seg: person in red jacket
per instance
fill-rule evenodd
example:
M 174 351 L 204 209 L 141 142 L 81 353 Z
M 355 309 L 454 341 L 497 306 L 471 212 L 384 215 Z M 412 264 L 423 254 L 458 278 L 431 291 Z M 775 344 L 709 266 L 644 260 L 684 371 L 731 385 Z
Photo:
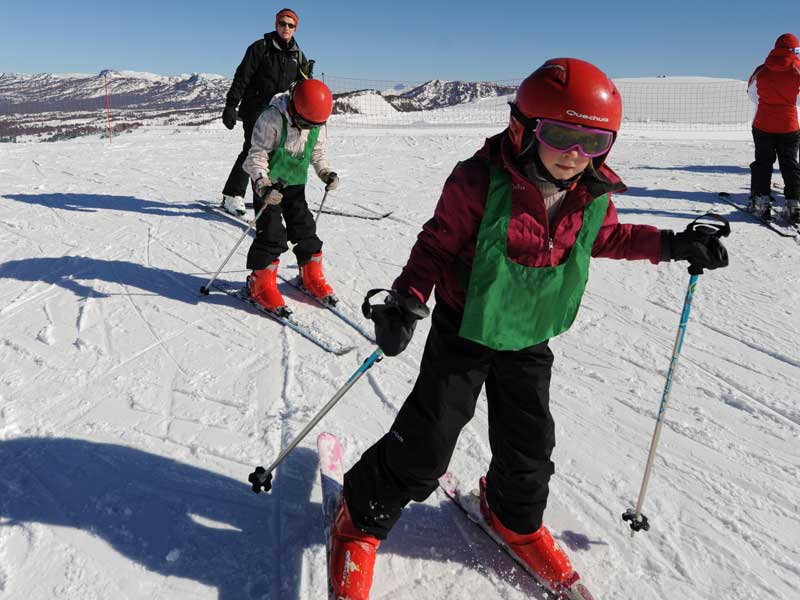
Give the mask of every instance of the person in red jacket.
M 378 344 L 389 357 L 403 351 L 410 339 L 417 320 L 427 315 L 426 301 L 436 287 L 436 302 L 417 381 L 388 433 L 364 453 L 344 477 L 343 495 L 332 527 L 329 575 L 336 597 L 358 600 L 368 599 L 376 551 L 410 500 L 423 501 L 436 489 L 439 477 L 446 471 L 460 431 L 473 416 L 480 390 L 486 386 L 492 459 L 481 487 L 481 502 L 486 520 L 551 590 L 575 587 L 576 576 L 567 557 L 542 522 L 554 466 L 550 457 L 556 440 L 548 402 L 553 356 L 547 340 L 567 330 L 578 312 L 592 257 L 635 260 L 687 260 L 706 269 L 727 266 L 727 254 L 719 239 L 690 230 L 676 233 L 645 225 L 620 224 L 610 193 L 626 187 L 604 162 L 617 136 L 622 114 L 621 96 L 609 78 L 594 65 L 571 57 L 549 60 L 522 82 L 511 108 L 509 127 L 490 139 L 472 158 L 458 164 L 447 180 L 433 216 L 422 228 L 408 261 L 384 303 L 370 306 Z
M 798 121 L 798 95 L 800 91 L 800 42 L 795 34 L 787 33 L 780 36 L 763 64 L 756 68 L 748 81 L 748 94 L 758 106 L 752 126 L 752 131 L 755 147 L 755 159 L 750 165 L 751 172 L 750 209 L 768 220 L 772 217 L 771 177 L 776 155 L 784 182 L 784 193 L 785 199 L 784 216 L 791 223 L 800 223 L 800 165 L 797 160 L 800 147 L 800 125 Z

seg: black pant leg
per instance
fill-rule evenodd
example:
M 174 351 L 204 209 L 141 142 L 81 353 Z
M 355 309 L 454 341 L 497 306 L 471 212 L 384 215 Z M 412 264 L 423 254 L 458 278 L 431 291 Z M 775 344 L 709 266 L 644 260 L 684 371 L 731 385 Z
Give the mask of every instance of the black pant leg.
M 784 196 L 789 199 L 800 199 L 800 165 L 798 162 L 798 152 L 800 149 L 800 131 L 783 134 L 780 134 L 777 145 L 777 156 L 781 173 L 784 183 Z
M 555 444 L 554 424 L 549 407 L 549 393 L 553 355 L 546 342 L 515 352 L 499 352 L 495 355 L 486 384 L 489 420 L 489 434 L 492 451 L 492 459 L 487 476 L 487 499 L 494 513 L 506 527 L 520 534 L 532 533 L 540 527 L 549 492 L 549 480 L 554 471 L 551 454 Z
M 230 172 L 223 189 L 223 194 L 233 196 L 245 196 L 249 180 L 249 175 L 241 168 L 247 157 L 251 147 L 251 135 L 256 121 L 247 120 L 249 121 L 242 121 L 244 132 L 244 141 L 242 150 L 238 156 Z
M 293 251 L 297 258 L 298 264 L 302 265 L 308 262 L 313 254 L 321 251 L 323 244 L 317 235 L 314 217 L 307 204 L 304 185 L 286 187 L 281 205 L 288 238 L 294 244 Z
M 247 264 L 248 269 L 260 270 L 265 268 L 282 254 L 288 250 L 286 230 L 283 223 L 281 205 L 269 205 L 263 211 L 256 224 L 256 235 L 248 251 Z M 261 203 L 256 199 L 254 207 L 257 214 Z
M 433 311 L 431 328 L 421 362 L 419 376 L 411 393 L 406 400 L 389 432 L 362 455 L 361 459 L 344 475 L 344 495 L 353 520 L 361 529 L 383 540 L 399 517 L 403 507 L 411 500 L 423 501 L 436 489 L 439 477 L 445 473 L 461 430 L 473 416 L 477 399 L 488 372 L 493 350 L 457 336 L 461 315 L 440 301 Z
M 776 141 L 774 135 L 752 127 L 752 133 L 755 146 L 755 160 L 750 164 L 751 176 L 751 185 L 750 190 L 751 196 L 770 195 L 771 187 L 771 180 L 773 165 L 776 159 Z

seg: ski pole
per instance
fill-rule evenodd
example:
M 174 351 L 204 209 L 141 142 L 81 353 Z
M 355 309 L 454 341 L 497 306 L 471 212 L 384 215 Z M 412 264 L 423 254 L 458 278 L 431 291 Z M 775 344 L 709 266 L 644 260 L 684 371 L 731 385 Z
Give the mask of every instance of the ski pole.
M 266 469 L 261 466 L 257 467 L 254 472 L 249 475 L 248 480 L 252 485 L 253 492 L 258 493 L 263 490 L 269 492 L 272 487 L 272 473 L 285 458 L 307 435 L 316 425 L 350 389 L 362 375 L 381 359 L 383 353 L 380 348 L 376 348 L 372 353 L 350 377 L 346 382 L 304 428 L 290 444 L 283 450 L 275 461 Z
M 636 508 L 627 510 L 622 516 L 623 521 L 630 521 L 631 537 L 639 530 L 647 531 L 650 527 L 647 517 L 641 513 L 647 487 L 651 473 L 665 413 L 668 405 L 672 382 L 683 343 L 690 312 L 691 306 L 699 275 L 703 273 L 703 269 L 690 263 L 689 272 L 690 278 L 681 315 L 677 334 L 658 413 L 637 503 Z M 730 232 L 729 223 L 722 217 L 711 212 L 691 222 L 687 229 L 715 237 L 726 237 Z M 702 218 L 710 218 L 718 220 L 723 224 L 716 223 L 698 222 Z
M 247 228 L 232 249 L 215 273 L 207 283 L 199 289 L 202 295 L 209 295 L 211 286 L 227 263 L 233 255 L 253 227 L 257 222 L 261 215 L 268 205 L 265 201 L 253 219 L 249 222 Z M 278 190 L 285 188 L 285 182 L 279 179 L 273 187 Z
M 321 212 L 327 196 L 328 194 L 328 190 L 326 189 L 315 217 L 315 225 L 321 213 Z

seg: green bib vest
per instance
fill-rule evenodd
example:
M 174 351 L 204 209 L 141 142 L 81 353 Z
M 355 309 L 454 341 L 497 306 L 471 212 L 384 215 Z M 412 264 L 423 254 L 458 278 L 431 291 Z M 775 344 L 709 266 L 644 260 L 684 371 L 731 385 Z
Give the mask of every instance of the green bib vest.
M 281 113 L 283 124 L 279 144 L 269 155 L 269 179 L 274 182 L 281 178 L 288 185 L 305 185 L 307 181 L 307 176 L 311 155 L 319 135 L 319 128 L 315 127 L 310 130 L 304 149 L 303 155 L 299 157 L 294 156 L 285 149 L 287 134 L 288 122 L 285 115 Z
M 588 278 L 592 248 L 608 208 L 608 196 L 604 194 L 596 198 L 584 209 L 582 227 L 564 263 L 550 267 L 528 267 L 515 262 L 508 258 L 507 239 L 512 200 L 510 176 L 504 171 L 492 165 L 485 210 L 480 227 L 468 286 L 460 336 L 497 350 L 518 350 L 540 343 L 564 332 L 571 326 L 577 314 Z

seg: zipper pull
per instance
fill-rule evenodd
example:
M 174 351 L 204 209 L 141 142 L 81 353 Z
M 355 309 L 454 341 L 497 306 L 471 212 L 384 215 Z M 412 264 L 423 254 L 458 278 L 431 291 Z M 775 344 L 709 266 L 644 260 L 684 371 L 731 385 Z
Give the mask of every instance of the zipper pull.
M 549 240 L 549 250 L 552 251 L 554 246 L 554 241 L 552 237 L 550 237 Z

